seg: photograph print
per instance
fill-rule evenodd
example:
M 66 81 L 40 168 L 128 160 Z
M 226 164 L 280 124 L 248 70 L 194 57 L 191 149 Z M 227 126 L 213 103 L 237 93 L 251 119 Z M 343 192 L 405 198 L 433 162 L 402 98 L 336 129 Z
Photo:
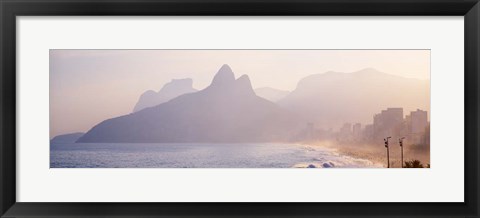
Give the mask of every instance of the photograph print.
M 50 79 L 50 168 L 313 168 L 320 171 L 326 168 L 430 168 L 430 50 L 210 50 L 75 50 L 53 49 L 49 51 Z

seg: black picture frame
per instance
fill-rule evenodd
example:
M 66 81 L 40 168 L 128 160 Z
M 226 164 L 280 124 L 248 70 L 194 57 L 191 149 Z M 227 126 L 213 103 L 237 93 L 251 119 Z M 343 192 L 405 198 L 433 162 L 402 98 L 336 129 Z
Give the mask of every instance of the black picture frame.
M 58 0 L 0 0 L 1 25 L 1 53 L 0 64 L 1 68 L 0 121 L 0 217 L 144 217 L 278 217 L 372 217 L 479 217 L 479 152 L 478 145 L 479 124 L 478 120 L 479 86 L 479 77 L 480 5 L 478 0 L 274 0 L 105 0 L 101 1 L 85 0 L 62 1 Z M 16 201 L 16 43 L 16 16 L 70 16 L 126 16 L 203 15 L 228 16 L 235 15 L 248 16 L 252 15 L 305 16 L 316 16 L 333 15 L 338 16 L 367 15 L 372 16 L 383 15 L 390 16 L 394 15 L 405 16 L 413 15 L 428 16 L 464 16 L 465 58 L 465 174 L 465 203 L 298 203 L 128 203 L 25 203 Z

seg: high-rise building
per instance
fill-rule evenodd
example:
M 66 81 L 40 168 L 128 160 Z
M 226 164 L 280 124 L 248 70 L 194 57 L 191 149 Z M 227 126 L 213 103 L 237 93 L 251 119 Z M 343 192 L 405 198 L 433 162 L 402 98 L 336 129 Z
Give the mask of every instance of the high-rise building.
M 426 145 L 430 145 L 430 124 L 428 123 L 426 128 L 425 129 L 424 140 L 424 144 Z
M 428 115 L 427 111 L 425 111 L 417 109 L 416 111 L 412 111 L 408 117 L 407 115 L 406 121 L 408 133 L 408 139 L 411 143 L 416 144 L 426 144 L 426 138 L 424 137 L 427 137 L 426 131 L 429 131 L 428 126 Z
M 384 138 L 390 136 L 394 137 L 399 135 L 399 130 L 403 121 L 403 108 L 387 108 L 386 110 L 382 110 L 381 113 L 374 115 L 374 121 L 373 125 L 374 137 L 375 139 L 379 139 Z
M 353 136 L 355 139 L 359 139 L 361 135 L 361 124 L 359 123 L 357 123 L 353 125 L 352 132 Z
M 351 123 L 345 123 L 340 129 L 340 136 L 344 138 L 342 139 L 347 139 L 351 138 L 352 132 L 352 127 Z
M 427 111 L 425 111 L 417 109 L 416 111 L 412 111 L 410 114 L 411 124 L 411 133 L 415 134 L 418 133 L 423 133 L 428 124 Z
M 306 133 L 306 138 L 309 139 L 313 139 L 314 137 L 315 130 L 314 125 L 314 123 L 309 122 L 308 124 L 307 122 L 306 130 L 305 135 Z
M 365 125 L 363 133 L 363 138 L 366 140 L 371 140 L 373 137 L 374 132 L 373 131 L 373 124 L 367 124 L 369 125 Z

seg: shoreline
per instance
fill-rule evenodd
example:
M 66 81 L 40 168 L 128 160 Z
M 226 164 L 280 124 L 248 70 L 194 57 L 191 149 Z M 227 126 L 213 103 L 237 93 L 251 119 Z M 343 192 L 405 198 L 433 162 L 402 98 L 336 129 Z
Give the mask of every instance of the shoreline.
M 380 163 L 372 160 L 363 156 L 355 155 L 340 150 L 336 147 L 327 145 L 324 143 L 298 143 L 298 145 L 303 147 L 308 150 L 320 152 L 324 151 L 329 153 L 329 156 L 334 157 L 330 160 L 324 160 L 318 159 L 314 161 L 297 163 L 292 167 L 297 168 L 348 168 L 363 168 L 367 169 L 372 168 L 381 168 L 384 166 Z
M 339 154 L 342 155 L 360 159 L 367 160 L 386 168 L 387 166 L 386 150 L 383 144 L 379 143 L 375 145 L 370 144 L 372 143 L 358 142 L 341 143 L 332 141 L 319 141 L 315 142 L 305 143 L 313 147 L 320 147 L 330 149 Z M 418 160 L 426 167 L 430 165 L 430 150 L 428 146 L 422 146 L 404 145 L 404 157 L 403 162 L 407 161 Z M 401 168 L 401 148 L 397 145 L 390 145 L 390 168 Z

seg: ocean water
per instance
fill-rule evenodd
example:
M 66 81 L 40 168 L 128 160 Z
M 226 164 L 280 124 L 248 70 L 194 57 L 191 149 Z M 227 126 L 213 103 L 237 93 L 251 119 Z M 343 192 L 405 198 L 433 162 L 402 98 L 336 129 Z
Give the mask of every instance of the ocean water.
M 123 143 L 71 143 L 69 144 L 52 144 L 50 150 L 50 168 L 57 168 L 307 168 L 355 168 L 362 167 L 366 168 L 381 167 L 367 160 L 359 159 L 338 154 L 333 150 L 317 146 L 294 144 L 271 143 L 255 144 L 202 144 L 184 143 L 180 144 L 170 143 L 153 143 L 149 144 Z

